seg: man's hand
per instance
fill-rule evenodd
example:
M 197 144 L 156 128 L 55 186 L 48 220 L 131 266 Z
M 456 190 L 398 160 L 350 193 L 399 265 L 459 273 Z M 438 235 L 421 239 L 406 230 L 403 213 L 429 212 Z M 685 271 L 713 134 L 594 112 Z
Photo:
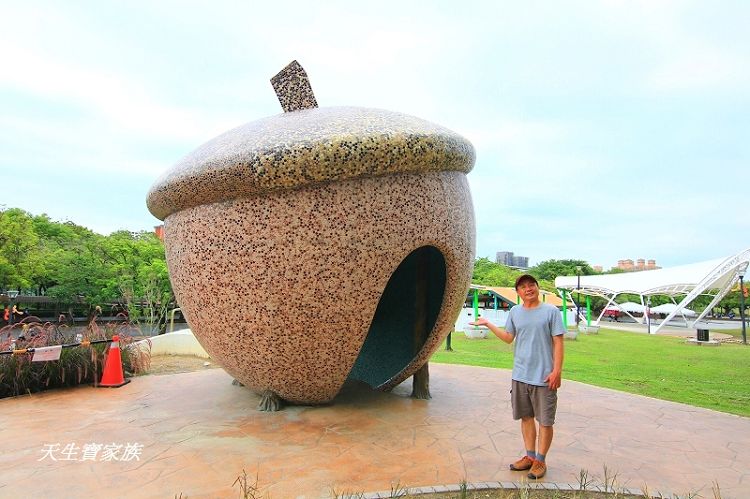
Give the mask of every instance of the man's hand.
M 509 344 L 514 340 L 514 336 L 493 324 L 485 318 L 481 317 L 473 322 L 469 322 L 469 325 L 474 326 L 482 326 L 486 327 L 501 340 Z
M 547 383 L 550 390 L 557 390 L 561 385 L 561 371 L 553 371 L 543 380 Z

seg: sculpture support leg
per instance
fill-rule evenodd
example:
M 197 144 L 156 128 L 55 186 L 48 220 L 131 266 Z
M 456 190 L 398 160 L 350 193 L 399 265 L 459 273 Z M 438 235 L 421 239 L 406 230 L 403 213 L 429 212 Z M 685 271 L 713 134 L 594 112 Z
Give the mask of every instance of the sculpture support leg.
M 265 412 L 272 412 L 279 411 L 282 406 L 282 400 L 277 394 L 270 390 L 265 390 L 261 395 L 261 399 L 258 405 L 258 410 Z
M 416 296 L 415 311 L 414 336 L 414 353 L 417 354 L 424 344 L 428 335 L 427 326 L 427 303 L 428 281 L 428 263 L 425 255 L 420 255 L 417 265 L 416 280 Z M 413 387 L 411 397 L 419 399 L 430 399 L 431 397 L 429 390 L 429 370 L 427 362 L 413 375 Z
M 429 364 L 425 363 L 413 376 L 413 384 L 411 397 L 418 399 L 422 399 L 427 400 L 432 398 L 429 389 Z

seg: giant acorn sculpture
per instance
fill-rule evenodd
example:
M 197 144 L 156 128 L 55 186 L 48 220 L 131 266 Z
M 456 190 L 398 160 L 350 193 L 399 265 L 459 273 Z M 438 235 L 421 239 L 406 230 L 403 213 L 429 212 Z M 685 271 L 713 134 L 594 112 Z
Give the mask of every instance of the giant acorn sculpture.
M 281 400 L 302 404 L 324 403 L 333 399 L 348 378 L 363 381 L 375 388 L 388 390 L 415 373 L 414 397 L 429 398 L 426 362 L 452 328 L 469 288 L 474 256 L 474 216 L 466 175 L 474 165 L 474 149 L 468 141 L 448 129 L 405 114 L 358 107 L 318 108 L 305 72 L 295 61 L 271 80 L 285 113 L 248 123 L 212 139 L 181 160 L 152 186 L 147 199 L 148 209 L 164 223 L 164 242 L 175 297 L 196 337 L 211 357 L 241 383 L 262 395 L 260 409 L 277 410 Z

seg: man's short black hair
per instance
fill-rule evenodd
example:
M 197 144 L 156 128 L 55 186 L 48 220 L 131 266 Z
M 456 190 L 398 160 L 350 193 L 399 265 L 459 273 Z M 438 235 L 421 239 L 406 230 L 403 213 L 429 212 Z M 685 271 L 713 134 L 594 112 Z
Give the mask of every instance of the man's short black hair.
M 525 282 L 529 281 L 534 283 L 538 287 L 539 285 L 537 279 L 533 276 L 529 274 L 523 274 L 516 279 L 515 284 L 515 289 L 517 290 L 522 283 Z

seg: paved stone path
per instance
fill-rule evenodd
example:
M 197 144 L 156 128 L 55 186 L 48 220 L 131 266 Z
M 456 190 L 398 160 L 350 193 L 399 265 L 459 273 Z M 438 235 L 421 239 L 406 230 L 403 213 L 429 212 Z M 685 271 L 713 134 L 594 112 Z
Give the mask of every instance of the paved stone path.
M 258 397 L 245 388 L 232 386 L 231 377 L 219 369 L 172 375 L 140 377 L 118 389 L 77 388 L 0 400 L 3 444 L 0 459 L 0 497 L 173 497 L 181 493 L 191 498 L 235 496 L 240 490 L 231 485 L 243 469 L 273 499 L 293 497 L 329 497 L 332 491 L 364 492 L 389 489 L 393 483 L 413 487 L 470 482 L 521 480 L 521 474 L 508 471 L 506 465 L 523 451 L 517 423 L 511 420 L 508 391 L 510 379 L 508 370 L 431 364 L 432 401 L 408 399 L 409 386 L 402 385 L 388 395 L 349 385 L 332 405 L 319 407 L 289 407 L 278 413 L 256 412 Z M 684 495 L 697 490 L 710 497 L 712 480 L 719 482 L 724 497 L 750 497 L 750 419 L 566 381 L 561 390 L 555 440 L 548 457 L 549 471 L 545 481 L 575 483 L 580 468 L 602 478 L 603 464 L 617 474 L 620 485 L 638 489 L 646 482 L 651 490 Z M 103 461 L 101 452 L 92 460 L 82 460 L 84 444 L 144 445 L 138 460 Z M 56 462 L 42 452 L 52 444 L 78 446 L 78 454 L 52 453 Z

